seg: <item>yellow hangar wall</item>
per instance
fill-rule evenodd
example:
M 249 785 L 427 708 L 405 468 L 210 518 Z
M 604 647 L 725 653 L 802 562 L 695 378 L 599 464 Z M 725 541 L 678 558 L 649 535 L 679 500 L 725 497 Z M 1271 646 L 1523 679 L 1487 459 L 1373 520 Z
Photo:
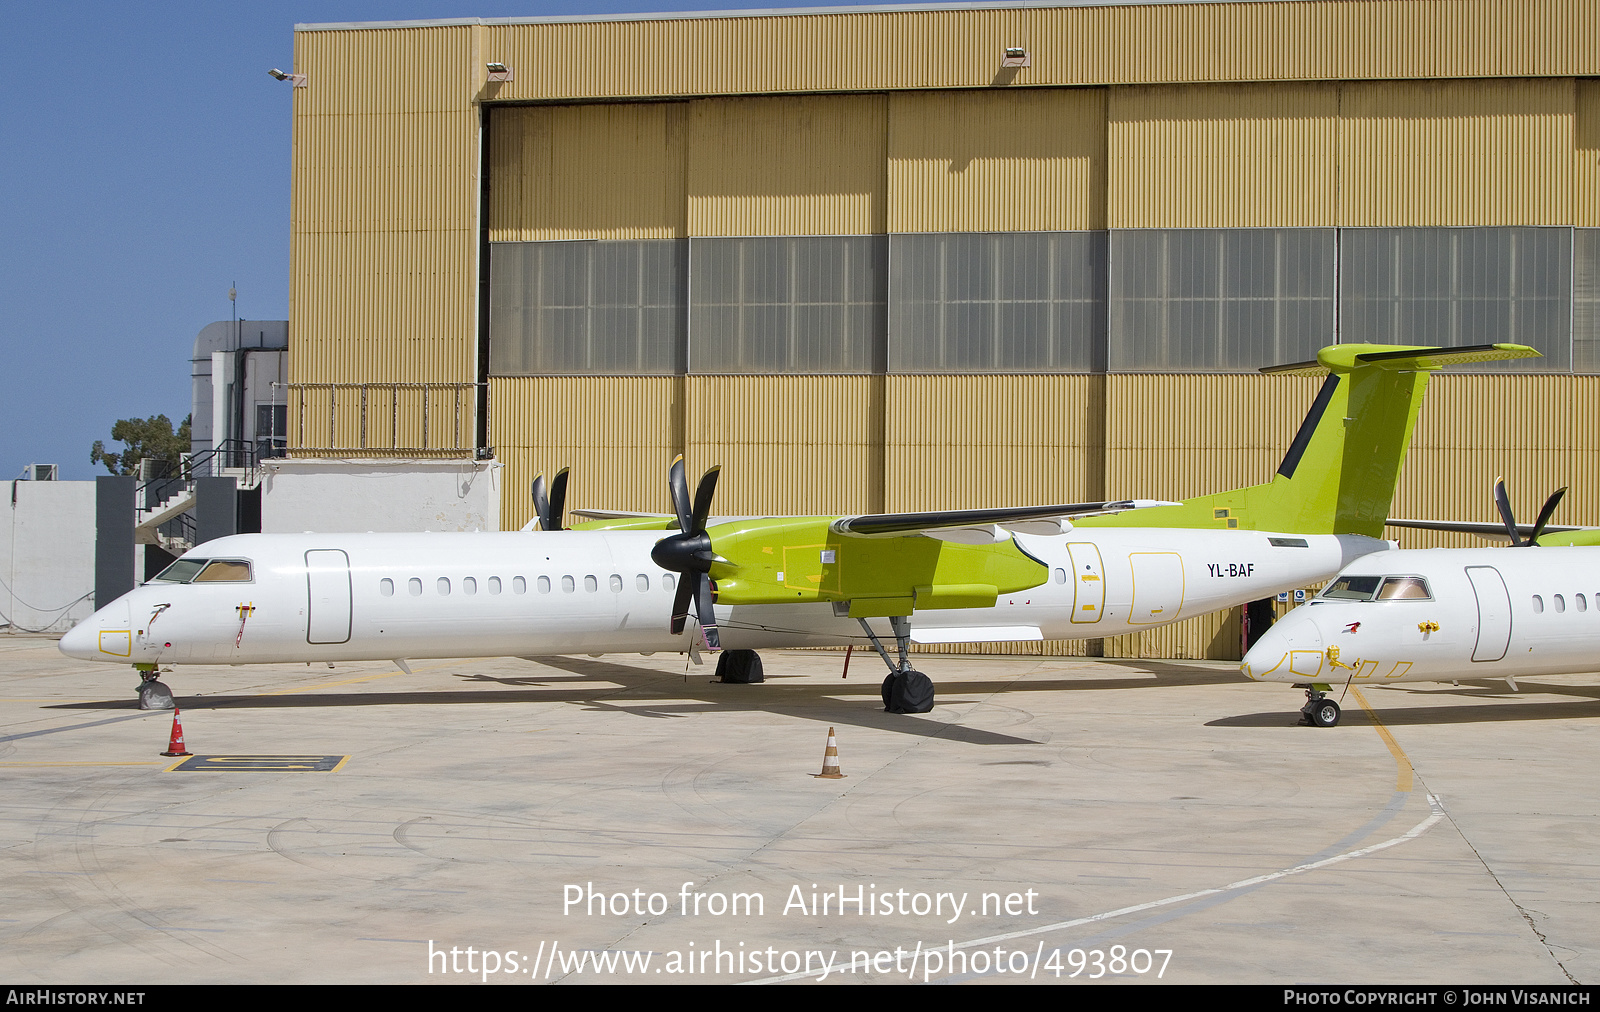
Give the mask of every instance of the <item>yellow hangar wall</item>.
M 1196 228 L 1600 224 L 1600 80 L 1600 18 L 1589 2 L 1440 2 L 1417 0 L 1004 9 L 297 30 L 296 71 L 291 265 L 291 382 L 302 386 L 289 431 L 296 455 L 420 445 L 420 384 L 440 403 L 477 379 L 480 242 Z M 573 504 L 664 511 L 665 465 L 682 451 L 693 469 L 723 463 L 719 511 L 848 512 L 1125 496 L 1186 497 L 1268 478 L 1314 393 L 1308 380 L 1254 375 L 703 375 L 489 377 L 488 442 L 507 465 L 505 526 L 526 521 L 531 476 L 573 466 Z M 1485 517 L 1493 475 L 1505 473 L 1520 514 L 1558 485 L 1600 488 L 1600 376 L 1460 375 L 1435 378 L 1395 502 L 1395 516 Z M 1237 657 L 1236 611 L 1103 643 L 1109 656 Z M 479 126 L 487 107 L 490 201 L 480 220 Z M 1593 495 L 1571 496 L 1561 520 L 1600 524 Z M 1032 66 L 999 68 L 1000 51 L 1026 45 Z M 510 64 L 514 80 L 487 82 L 488 60 Z M 1017 650 L 1081 653 L 1085 644 L 1044 643 Z M 1407 532 L 1407 544 L 1451 543 Z

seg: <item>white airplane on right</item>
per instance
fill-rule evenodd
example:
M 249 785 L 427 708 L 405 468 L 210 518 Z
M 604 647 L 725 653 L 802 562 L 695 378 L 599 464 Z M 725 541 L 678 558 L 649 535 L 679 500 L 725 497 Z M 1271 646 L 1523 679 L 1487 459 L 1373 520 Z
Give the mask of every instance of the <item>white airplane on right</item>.
M 1566 489 L 1553 493 L 1532 528 L 1515 524 L 1502 481 L 1496 481 L 1495 499 L 1505 525 L 1420 521 L 1390 521 L 1391 525 L 1466 532 L 1509 541 L 1512 548 L 1536 548 L 1540 551 L 1508 551 L 1504 548 L 1391 550 L 1363 556 L 1340 571 L 1311 602 L 1290 612 L 1268 629 L 1244 655 L 1240 671 L 1254 680 L 1289 682 L 1306 690 L 1305 721 L 1313 726 L 1332 727 L 1340 723 L 1340 705 L 1328 695 L 1332 687 L 1410 681 L 1453 681 L 1465 678 L 1504 678 L 1515 691 L 1517 676 L 1600 671 L 1600 552 L 1600 529 L 1548 527 L 1548 520 Z

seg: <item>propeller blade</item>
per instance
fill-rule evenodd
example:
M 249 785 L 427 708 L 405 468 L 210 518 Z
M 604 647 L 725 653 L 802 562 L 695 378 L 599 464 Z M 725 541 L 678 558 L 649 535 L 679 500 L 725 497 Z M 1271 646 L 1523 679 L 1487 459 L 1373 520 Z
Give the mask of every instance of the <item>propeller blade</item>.
M 682 633 L 688 616 L 695 590 L 694 578 L 699 574 L 681 574 L 674 598 L 669 630 L 674 635 Z
M 565 503 L 568 485 L 569 468 L 563 467 L 556 474 L 551 484 L 548 507 L 549 511 L 550 523 L 546 530 L 558 531 L 566 529 L 564 523 Z
M 720 473 L 720 465 L 716 465 L 705 472 L 697 488 L 694 500 L 691 530 L 696 533 L 703 531 L 710 514 L 711 503 Z
M 1514 548 L 1523 544 L 1510 505 L 1504 482 L 1502 477 L 1497 477 L 1494 493 L 1495 502 L 1509 535 L 1511 544 Z
M 720 651 L 720 640 L 714 612 L 714 589 L 710 577 L 704 574 L 698 574 L 697 614 L 708 648 L 712 651 Z
M 540 474 L 532 481 L 531 492 L 536 517 L 539 522 L 540 530 L 549 530 L 549 503 L 544 476 Z
M 693 514 L 686 480 L 682 454 L 679 454 L 674 460 L 669 470 L 669 491 L 674 511 L 677 517 L 680 531 L 690 532 Z
M 1537 519 L 1534 529 L 1527 540 L 1529 545 L 1536 545 L 1539 538 L 1557 506 L 1567 491 L 1567 487 L 1562 487 L 1552 494 L 1545 503 Z

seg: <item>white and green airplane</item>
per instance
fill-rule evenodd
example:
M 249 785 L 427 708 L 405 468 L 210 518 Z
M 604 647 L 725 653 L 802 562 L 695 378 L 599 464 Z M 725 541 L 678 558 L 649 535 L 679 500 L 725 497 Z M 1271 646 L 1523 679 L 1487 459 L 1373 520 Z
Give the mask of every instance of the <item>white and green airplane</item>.
M 1429 374 L 1445 365 L 1534 356 L 1532 348 L 1501 344 L 1451 349 L 1356 345 L 1326 347 L 1315 362 L 1263 370 L 1327 375 L 1272 481 L 1177 503 L 1130 501 L 858 516 L 712 518 L 717 469 L 708 470 L 691 500 L 680 457 L 668 477 L 674 512 L 669 517 L 612 517 L 566 530 L 494 533 L 239 535 L 197 546 L 150 582 L 107 604 L 61 639 L 61 650 L 73 657 L 131 664 L 150 682 L 160 665 L 372 660 L 581 653 L 724 650 L 717 669 L 725 681 L 760 681 L 759 647 L 873 645 L 889 668 L 882 693 L 888 710 L 923 713 L 933 705 L 933 684 L 909 663 L 908 644 L 1097 638 L 1149 629 L 1327 579 L 1356 557 L 1391 547 L 1381 534 Z
M 1600 573 L 1596 569 L 1600 529 L 1550 526 L 1549 520 L 1566 489 L 1551 495 L 1532 527 L 1516 524 L 1502 480 L 1496 482 L 1495 501 L 1504 523 L 1390 520 L 1397 526 L 1471 533 L 1539 551 L 1508 551 L 1503 548 L 1389 550 L 1365 556 L 1345 567 L 1308 605 L 1293 610 L 1254 643 L 1241 662 L 1241 673 L 1258 681 L 1287 682 L 1305 690 L 1304 723 L 1330 728 L 1340 723 L 1341 705 L 1329 695 L 1333 687 L 1484 678 L 1503 679 L 1515 690 L 1518 676 L 1589 672 L 1600 669 Z

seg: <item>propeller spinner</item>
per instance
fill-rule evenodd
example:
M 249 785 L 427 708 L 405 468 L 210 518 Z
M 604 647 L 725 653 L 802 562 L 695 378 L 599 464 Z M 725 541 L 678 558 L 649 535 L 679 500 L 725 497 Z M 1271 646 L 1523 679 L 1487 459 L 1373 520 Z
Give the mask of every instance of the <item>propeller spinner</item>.
M 721 465 L 712 467 L 702 476 L 691 504 L 682 456 L 678 455 L 669 471 L 669 489 L 680 533 L 661 539 L 652 549 L 651 558 L 662 569 L 681 574 L 674 599 L 670 630 L 674 634 L 682 633 L 692 602 L 708 647 L 713 651 L 721 649 L 714 611 L 714 586 L 709 574 L 712 564 L 718 560 L 705 529 Z
M 1554 492 L 1546 501 L 1527 540 L 1522 539 L 1511 509 L 1503 478 L 1497 477 L 1494 493 L 1495 502 L 1510 537 L 1512 547 L 1537 547 L 1538 540 L 1568 488 L 1563 487 Z

